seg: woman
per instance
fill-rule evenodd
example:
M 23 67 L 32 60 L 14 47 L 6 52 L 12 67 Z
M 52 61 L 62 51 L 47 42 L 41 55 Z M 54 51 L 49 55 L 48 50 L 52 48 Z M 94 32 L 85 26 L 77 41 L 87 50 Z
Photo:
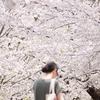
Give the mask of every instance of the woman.
M 45 76 L 37 80 L 36 81 L 34 84 L 33 88 L 34 90 L 34 94 L 35 100 L 46 100 L 46 94 L 48 94 L 49 93 L 50 83 L 52 79 L 56 79 L 56 78 L 58 75 L 58 67 L 56 63 L 52 62 L 49 62 L 51 63 L 47 63 L 42 69 L 42 72 L 45 73 Z M 54 100 L 61 100 L 61 89 L 57 80 L 55 82 L 55 86 L 54 90 L 56 95 L 56 99 Z

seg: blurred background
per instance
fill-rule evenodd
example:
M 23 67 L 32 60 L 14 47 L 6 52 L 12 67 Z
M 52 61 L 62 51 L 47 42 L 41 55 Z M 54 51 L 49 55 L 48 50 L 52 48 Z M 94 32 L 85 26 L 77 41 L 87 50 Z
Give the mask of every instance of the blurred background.
M 100 5 L 99 0 L 0 0 L 0 100 L 33 100 L 33 92 L 32 87 L 35 80 L 41 76 L 41 68 L 49 61 L 55 61 L 58 65 L 60 67 L 59 72 L 60 74 L 58 80 L 63 89 L 63 92 L 65 95 L 66 100 L 100 100 Z

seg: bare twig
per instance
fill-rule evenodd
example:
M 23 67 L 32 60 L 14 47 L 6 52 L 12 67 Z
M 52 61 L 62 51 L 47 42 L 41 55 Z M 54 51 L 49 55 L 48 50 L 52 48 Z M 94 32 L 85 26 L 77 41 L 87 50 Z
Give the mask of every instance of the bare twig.
M 1 35 L 4 29 L 5 25 L 3 25 L 0 31 L 0 35 Z
M 12 85 L 16 85 L 15 84 L 20 82 L 24 80 L 29 78 L 31 76 L 29 75 L 15 82 L 12 82 Z
M 3 84 L 5 84 L 9 82 L 11 82 L 9 81 L 17 75 L 12 76 L 9 80 L 8 78 L 8 80 L 3 82 Z
M 1 79 L 0 84 L 3 84 L 5 78 L 6 78 L 5 74 Z
M 72 23 L 69 23 L 59 26 L 53 29 L 55 30 L 63 27 L 68 25 L 75 24 L 75 22 L 70 22 Z
M 8 35 L 12 29 L 13 28 L 8 28 L 5 32 L 5 33 L 0 36 L 0 38 L 4 36 L 4 35 Z

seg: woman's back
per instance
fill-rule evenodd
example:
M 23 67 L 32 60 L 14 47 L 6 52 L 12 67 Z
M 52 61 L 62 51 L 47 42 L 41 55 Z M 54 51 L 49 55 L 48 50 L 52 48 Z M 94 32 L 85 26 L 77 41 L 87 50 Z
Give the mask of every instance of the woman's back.
M 51 79 L 40 79 L 35 82 L 33 87 L 34 91 L 35 100 L 46 100 L 45 97 L 47 93 L 48 95 L 50 86 Z M 55 81 L 55 88 L 54 88 L 56 95 L 60 93 L 61 91 L 61 87 L 60 89 L 59 85 L 57 81 Z

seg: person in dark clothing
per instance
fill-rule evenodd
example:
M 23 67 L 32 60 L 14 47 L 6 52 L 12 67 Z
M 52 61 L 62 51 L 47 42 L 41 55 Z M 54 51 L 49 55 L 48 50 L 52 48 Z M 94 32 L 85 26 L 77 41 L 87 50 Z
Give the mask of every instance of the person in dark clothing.
M 52 62 L 49 63 L 48 63 L 42 68 L 42 72 L 46 74 L 41 78 L 35 81 L 34 86 L 33 84 L 34 96 L 35 100 L 46 100 L 46 94 L 50 93 L 49 92 L 49 90 L 51 79 L 56 79 L 56 78 L 58 75 L 58 67 L 56 63 Z M 62 96 L 61 90 L 61 86 L 60 88 L 59 84 L 57 80 L 55 82 L 55 86 L 54 90 L 56 95 L 56 100 L 61 100 L 61 94 Z

